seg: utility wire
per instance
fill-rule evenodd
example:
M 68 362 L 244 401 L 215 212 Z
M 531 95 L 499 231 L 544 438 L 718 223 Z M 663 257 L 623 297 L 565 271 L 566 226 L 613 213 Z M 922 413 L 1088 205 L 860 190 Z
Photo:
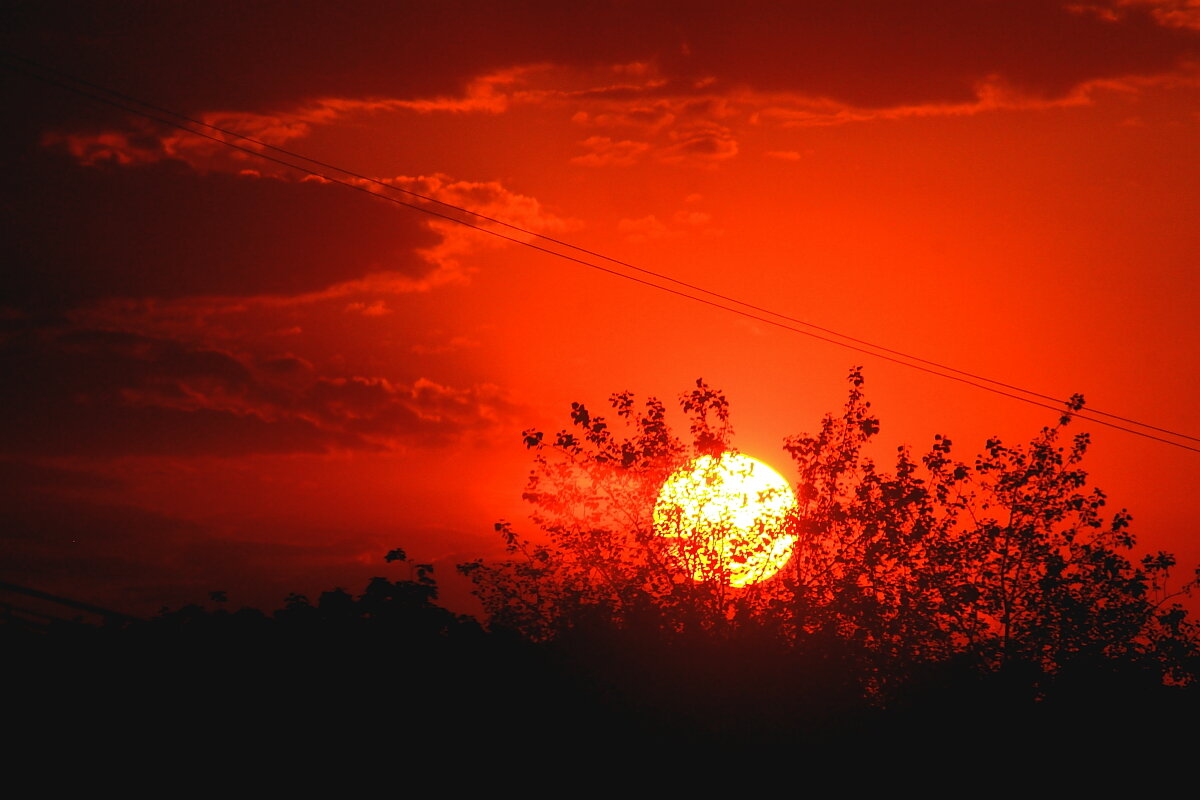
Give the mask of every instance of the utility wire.
M 516 232 L 633 270 L 712 297 L 763 313 L 884 352 L 1035 397 L 1061 404 L 1067 403 L 1059 398 L 871 342 L 684 281 L 523 227 L 509 222 L 408 189 L 275 145 L 254 137 L 165 108 L 18 56 L 10 56 L 37 68 L 118 98 L 220 133 L 288 157 L 298 159 L 397 192 L 495 224 Z M 1189 440 L 1200 442 L 1200 438 L 1094 408 L 1088 408 L 1090 414 L 1103 416 Z
M 4 54 L 34 67 L 61 76 L 59 80 L 6 63 L 0 65 L 25 76 L 217 143 L 234 150 L 364 193 L 371 197 L 416 210 L 562 259 L 688 299 L 877 358 L 978 388 L 1006 397 L 1194 452 L 1200 452 L 1199 448 L 1045 403 L 995 388 L 999 386 L 1066 405 L 1065 401 L 884 347 L 714 292 L 520 227 L 488 216 L 328 164 L 192 118 L 50 68 L 19 56 Z M 379 193 L 367 187 L 262 152 L 195 129 L 176 119 L 202 126 L 290 157 L 295 158 L 483 220 L 538 239 L 574 250 L 777 318 L 771 319 L 593 263 L 428 207 Z M 1178 437 L 1196 441 L 1200 438 L 1103 412 L 1091 412 Z M 797 323 L 875 349 L 870 350 L 830 338 L 779 320 Z M 167 119 L 134 107 L 130 103 L 176 118 Z M 931 365 L 957 374 L 947 374 L 911 361 Z M 87 90 L 80 86 L 90 87 L 111 96 L 106 97 Z M 903 358 L 884 355 L 877 349 Z
M 139 99 L 18 56 L 11 56 L 38 68 L 121 99 L 252 144 L 256 146 L 322 167 L 474 217 L 541 240 L 619 265 L 722 300 L 888 353 L 1036 397 L 1062 404 L 1067 403 L 1060 398 L 984 376 L 868 341 L 681 280 L 478 212 L 408 189 L 340 167 L 226 128 Z M 1194 441 L 1200 441 L 1200 437 L 1188 435 L 1094 408 L 1088 408 L 1091 414 L 1103 416 Z

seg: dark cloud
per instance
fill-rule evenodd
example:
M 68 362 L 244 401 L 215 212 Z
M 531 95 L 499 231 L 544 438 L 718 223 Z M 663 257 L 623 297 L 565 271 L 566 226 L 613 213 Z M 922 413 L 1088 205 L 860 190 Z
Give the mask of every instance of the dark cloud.
M 210 295 L 238 296 L 313 292 L 378 271 L 396 272 L 418 280 L 435 268 L 414 252 L 440 241 L 414 213 L 363 197 L 341 186 L 314 182 L 294 182 L 217 173 L 201 174 L 172 161 L 127 168 L 79 166 L 59 154 L 33 154 L 9 170 L 0 231 L 8 249 L 2 266 L 3 293 L 0 304 L 29 309 L 66 308 L 99 298 Z
M 292 355 L 287 355 L 263 360 L 259 363 L 259 367 L 267 372 L 282 375 L 302 375 L 313 370 L 313 365 L 305 360 Z
M 10 336 L 0 347 L 0 453 L 29 456 L 207 455 L 234 456 L 255 453 L 317 453 L 340 449 L 383 450 L 405 442 L 430 444 L 485 432 L 506 420 L 511 409 L 498 391 L 484 387 L 458 389 L 423 380 L 401 385 L 382 378 L 357 376 L 317 376 L 296 358 L 268 359 L 256 367 L 253 360 L 202 346 L 124 332 L 50 329 Z
M 107 476 L 86 471 L 32 462 L 9 460 L 0 460 L 0 483 L 11 496 L 22 495 L 31 491 L 39 491 L 51 489 L 55 491 L 78 491 L 85 492 L 118 490 L 125 486 L 122 481 Z
M 975 83 L 994 74 L 1021 90 L 1057 97 L 1088 79 L 1161 72 L 1197 53 L 1200 31 L 1170 25 L 1154 16 L 1152 4 L 1088 4 L 1034 0 L 925 0 L 915 3 L 874 0 L 790 3 L 758 2 L 563 3 L 552 0 L 517 2 L 365 2 L 346 8 L 314 0 L 293 3 L 177 2 L 64 3 L 43 1 L 9 3 L 2 26 L 4 47 L 126 88 L 133 93 L 193 110 L 278 108 L 319 97 L 426 97 L 459 93 L 473 76 L 514 65 L 546 62 L 577 65 L 655 61 L 669 78 L 709 78 L 762 90 L 800 91 L 863 107 L 970 100 Z M 1084 5 L 1105 7 L 1106 14 L 1084 10 Z
M 710 76 L 759 90 L 797 91 L 867 108 L 914 104 L 967 102 L 974 99 L 976 84 L 993 76 L 1021 91 L 1040 96 L 1060 97 L 1084 81 L 1135 74 L 1153 74 L 1171 70 L 1183 58 L 1200 52 L 1200 35 L 1159 25 L 1144 9 L 1127 9 L 1117 20 L 1072 10 L 1072 4 L 1037 0 L 925 0 L 919 3 L 897 3 L 886 0 L 853 0 L 835 3 L 764 3 L 745 13 L 721 15 L 720 24 L 687 26 L 687 49 L 669 54 L 661 66 L 674 75 Z

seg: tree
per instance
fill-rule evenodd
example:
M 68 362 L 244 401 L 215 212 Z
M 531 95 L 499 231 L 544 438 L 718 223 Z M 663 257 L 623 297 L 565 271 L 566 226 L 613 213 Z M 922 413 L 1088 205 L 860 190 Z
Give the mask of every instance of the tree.
M 918 465 L 906 447 L 899 448 L 894 475 L 882 473 L 861 451 L 879 427 L 863 397 L 861 373 L 853 372 L 847 408 L 840 418 L 827 417 L 818 435 L 790 437 L 784 446 L 799 466 L 802 537 L 794 574 L 796 607 L 806 610 L 807 624 L 836 624 L 846 635 L 863 640 L 882 673 L 903 676 L 913 664 L 965 656 L 983 670 L 999 670 L 1017 662 L 1050 675 L 1071 666 L 1119 661 L 1157 669 L 1165 680 L 1182 681 L 1195 674 L 1197 630 L 1174 600 L 1195 587 L 1195 578 L 1169 594 L 1166 581 L 1175 560 L 1167 553 L 1147 555 L 1136 565 L 1127 555 L 1135 545 L 1126 509 L 1104 518 L 1105 493 L 1087 486 L 1087 474 L 1080 466 L 1090 441 L 1086 432 L 1060 443 L 1074 415 L 1083 408 L 1083 397 L 1075 395 L 1055 426 L 1045 427 L 1027 446 L 1008 447 L 993 437 L 970 463 L 955 459 L 951 440 L 939 434 Z
M 614 394 L 609 401 L 623 430 L 618 434 L 603 416 L 593 415 L 584 404 L 572 403 L 572 429 L 559 431 L 550 442 L 541 431 L 527 430 L 522 435 L 526 446 L 534 451 L 534 464 L 523 497 L 535 507 L 531 518 L 546 535 L 546 541 L 534 541 L 517 534 L 506 520 L 495 525 L 513 559 L 496 565 L 475 561 L 460 568 L 472 578 L 493 623 L 513 628 L 534 639 L 551 638 L 564 627 L 575 627 L 599 616 L 628 623 L 638 616 L 658 616 L 664 626 L 676 628 L 720 617 L 721 593 L 715 583 L 695 584 L 664 556 L 665 543 L 655 535 L 651 512 L 659 485 L 690 453 L 718 452 L 726 447 L 731 431 L 725 398 L 700 381 L 681 401 L 692 420 L 693 446 L 689 449 L 668 430 L 665 405 L 650 397 L 638 411 L 632 393 Z
M 1171 593 L 1166 587 L 1174 558 L 1165 552 L 1131 560 L 1135 542 L 1125 509 L 1106 517 L 1104 492 L 1090 487 L 1081 464 L 1089 444 L 1087 433 L 1066 433 L 1084 398 L 1074 396 L 1055 425 L 1046 427 L 1026 445 L 1010 447 L 993 438 L 971 461 L 958 460 L 951 440 L 939 434 L 921 458 L 900 446 L 892 473 L 881 470 L 865 449 L 880 429 L 855 368 L 844 410 L 824 418 L 817 433 L 787 437 L 783 446 L 797 467 L 797 510 L 786 523 L 797 538 L 789 568 L 769 581 L 734 590 L 716 573 L 699 580 L 666 555 L 667 541 L 656 534 L 651 514 L 656 493 L 666 477 L 688 459 L 729 449 L 732 432 L 727 398 L 701 381 L 680 400 L 691 434 L 688 445 L 669 432 L 664 404 L 651 397 L 639 408 L 628 391 L 610 397 L 616 426 L 579 403 L 572 404 L 571 426 L 549 439 L 539 430 L 522 432 L 535 458 L 525 494 L 541 537 L 523 537 L 507 522 L 496 523 L 511 556 L 503 562 L 465 564 L 493 625 L 512 629 L 533 640 L 546 640 L 600 627 L 658 635 L 767 636 L 795 648 L 836 647 L 853 662 L 866 690 L 882 698 L 931 665 L 956 663 L 983 674 L 1026 670 L 1040 687 L 1060 674 L 1119 666 L 1183 684 L 1197 676 L 1200 632 L 1176 601 L 1200 580 L 1200 573 Z

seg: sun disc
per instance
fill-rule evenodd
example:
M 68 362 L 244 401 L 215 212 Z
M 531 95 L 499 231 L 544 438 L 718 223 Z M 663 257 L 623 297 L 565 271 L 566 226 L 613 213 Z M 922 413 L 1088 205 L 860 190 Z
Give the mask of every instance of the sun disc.
M 787 481 L 761 461 L 738 453 L 726 452 L 716 456 L 707 455 L 696 458 L 667 478 L 661 487 L 653 513 L 655 532 L 671 541 L 666 553 L 698 582 L 721 577 L 734 587 L 744 587 L 774 576 L 789 560 L 797 537 L 789 533 L 788 521 L 796 506 L 796 500 Z

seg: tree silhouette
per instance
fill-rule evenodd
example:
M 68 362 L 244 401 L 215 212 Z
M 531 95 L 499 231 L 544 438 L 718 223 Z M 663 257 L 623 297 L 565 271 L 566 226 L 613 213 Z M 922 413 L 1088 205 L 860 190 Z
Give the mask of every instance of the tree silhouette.
M 826 415 L 817 433 L 788 437 L 783 446 L 796 465 L 798 507 L 785 523 L 797 538 L 789 567 L 771 580 L 733 589 L 718 571 L 696 577 L 666 551 L 679 544 L 656 534 L 652 516 L 655 497 L 666 476 L 690 458 L 727 451 L 732 433 L 727 398 L 701 381 L 679 401 L 689 421 L 690 444 L 670 433 L 663 404 L 652 397 L 639 407 L 629 392 L 611 396 L 614 424 L 578 403 L 572 405 L 571 426 L 550 437 L 533 429 L 521 434 L 535 459 L 524 496 L 541 535 L 524 537 L 505 521 L 496 524 L 511 557 L 498 563 L 473 562 L 460 566 L 473 580 L 492 624 L 541 642 L 601 629 L 634 632 L 646 640 L 695 635 L 718 639 L 763 637 L 792 648 L 837 650 L 839 663 L 851 664 L 865 692 L 883 701 L 929 670 L 950 663 L 978 674 L 1021 675 L 1032 692 L 1041 692 L 1063 676 L 1120 668 L 1168 683 L 1188 683 L 1199 674 L 1200 632 L 1177 601 L 1196 586 L 1200 573 L 1171 592 L 1167 584 L 1174 557 L 1161 551 L 1134 561 L 1129 512 L 1105 515 L 1106 495 L 1089 485 L 1081 464 L 1089 443 L 1087 434 L 1066 435 L 1073 417 L 1083 406 L 1083 397 L 1074 396 L 1057 422 L 1018 447 L 990 438 L 979 456 L 960 461 L 950 439 L 939 435 L 921 458 L 900 446 L 892 472 L 883 471 L 866 452 L 880 425 L 865 398 L 861 370 L 851 371 L 849 396 L 841 413 Z
M 1146 556 L 1136 565 L 1127 554 L 1135 547 L 1127 510 L 1104 518 L 1105 493 L 1087 486 L 1087 474 L 1080 466 L 1090 440 L 1085 432 L 1059 443 L 1084 399 L 1076 394 L 1055 426 L 1044 428 L 1028 445 L 1009 447 L 992 438 L 971 462 L 955 459 L 951 439 L 938 435 L 918 464 L 905 446 L 898 449 L 894 474 L 882 473 L 862 449 L 879 428 L 862 393 L 862 376 L 855 370 L 849 399 L 841 417 L 826 417 L 817 435 L 790 437 L 784 446 L 798 466 L 801 536 L 790 588 L 801 626 L 832 625 L 862 643 L 880 677 L 905 675 L 912 665 L 963 656 L 983 670 L 1000 670 L 1018 663 L 1050 675 L 1072 666 L 1118 660 L 1157 670 L 1166 681 L 1184 681 L 1195 673 L 1197 630 L 1174 600 L 1195 587 L 1195 578 L 1169 594 L 1166 581 L 1174 559 L 1166 552 Z
M 664 404 L 651 397 L 637 410 L 632 393 L 613 394 L 610 400 L 620 431 L 578 402 L 571 406 L 572 429 L 559 431 L 549 442 L 542 431 L 524 430 L 523 441 L 534 453 L 534 464 L 523 497 L 533 505 L 532 521 L 546 534 L 546 541 L 535 541 L 518 534 L 507 521 L 495 525 L 513 559 L 500 563 L 469 562 L 459 569 L 471 577 L 493 624 L 511 628 L 537 641 L 552 638 L 563 630 L 602 620 L 649 625 L 672 631 L 723 624 L 738 601 L 722 581 L 692 581 L 690 572 L 666 552 L 672 544 L 656 534 L 652 517 L 655 496 L 666 477 L 691 456 L 726 450 L 731 432 L 726 398 L 700 381 L 680 401 L 691 419 L 692 444 L 687 446 L 669 431 Z

